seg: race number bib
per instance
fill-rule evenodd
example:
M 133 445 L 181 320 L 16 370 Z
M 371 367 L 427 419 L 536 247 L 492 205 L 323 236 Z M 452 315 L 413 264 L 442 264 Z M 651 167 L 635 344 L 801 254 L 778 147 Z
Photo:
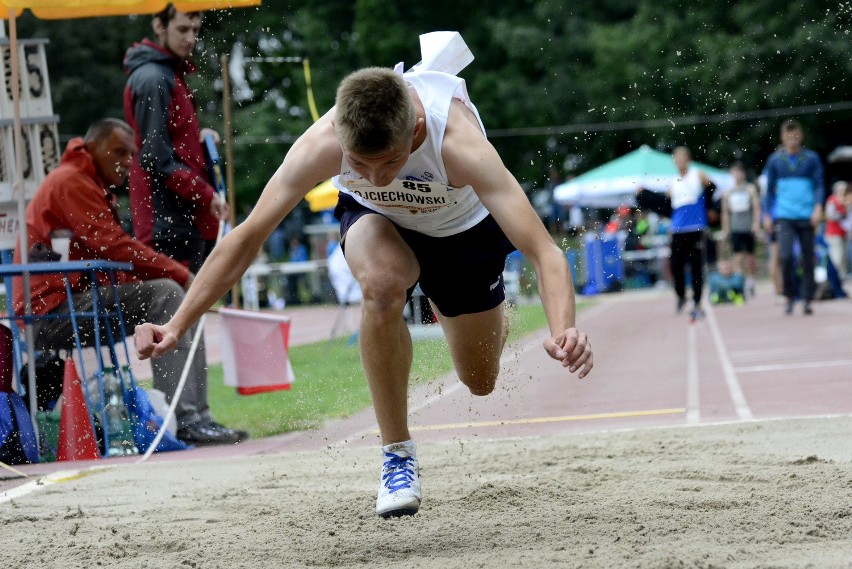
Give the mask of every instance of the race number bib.
M 366 179 L 346 180 L 344 184 L 349 193 L 382 208 L 388 208 L 397 212 L 404 212 L 411 215 L 430 213 L 456 204 L 456 189 L 441 183 L 415 180 L 395 180 L 386 187 L 375 187 Z
M 729 194 L 728 197 L 728 204 L 731 212 L 735 213 L 748 212 L 751 206 L 751 197 L 748 192 L 735 191 Z

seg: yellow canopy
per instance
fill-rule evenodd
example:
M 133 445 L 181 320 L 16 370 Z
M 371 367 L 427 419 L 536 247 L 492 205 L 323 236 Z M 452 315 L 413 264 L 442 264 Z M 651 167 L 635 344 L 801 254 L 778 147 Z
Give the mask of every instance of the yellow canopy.
M 8 18 L 10 9 L 15 9 L 18 16 L 22 9 L 30 9 L 38 18 L 49 19 L 82 18 L 87 17 L 128 15 L 133 14 L 151 14 L 161 11 L 169 2 L 165 0 L 0 0 L 0 13 L 2 18 Z M 260 5 L 260 0 L 184 0 L 173 2 L 179 12 L 193 12 L 210 10 L 247 7 Z
M 330 180 L 326 180 L 311 190 L 305 197 L 309 204 L 309 209 L 314 212 L 330 209 L 336 206 L 338 199 L 338 191 L 334 186 Z

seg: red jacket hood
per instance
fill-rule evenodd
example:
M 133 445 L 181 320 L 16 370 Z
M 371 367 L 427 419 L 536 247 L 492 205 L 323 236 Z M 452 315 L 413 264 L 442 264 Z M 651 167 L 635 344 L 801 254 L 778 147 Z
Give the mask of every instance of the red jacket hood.
M 104 185 L 97 172 L 92 156 L 88 152 L 85 147 L 84 139 L 81 137 L 76 137 L 69 141 L 62 155 L 60 165 L 70 165 L 80 169 L 95 180 L 102 188 Z

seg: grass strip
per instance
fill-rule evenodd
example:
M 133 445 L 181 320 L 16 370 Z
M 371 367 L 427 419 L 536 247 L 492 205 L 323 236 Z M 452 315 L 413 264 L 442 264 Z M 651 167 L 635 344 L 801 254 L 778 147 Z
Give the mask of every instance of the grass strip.
M 317 428 L 326 420 L 348 416 L 371 405 L 369 392 L 360 362 L 358 346 L 346 337 L 307 345 L 292 347 L 290 357 L 297 378 L 290 390 L 244 396 L 238 395 L 234 389 L 224 385 L 222 365 L 210 365 L 208 400 L 217 420 L 230 427 L 246 429 L 256 438 L 297 430 Z M 452 363 L 444 338 L 415 340 L 414 345 L 414 357 L 411 374 L 411 385 L 417 385 L 452 372 Z M 510 310 L 510 343 L 527 334 L 547 326 L 543 308 L 538 304 L 521 306 Z

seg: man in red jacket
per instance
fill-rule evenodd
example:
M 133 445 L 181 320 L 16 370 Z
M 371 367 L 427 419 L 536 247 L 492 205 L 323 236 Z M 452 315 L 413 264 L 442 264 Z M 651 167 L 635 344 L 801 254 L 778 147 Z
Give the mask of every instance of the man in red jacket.
M 118 300 L 129 327 L 145 321 L 165 321 L 175 313 L 194 277 L 186 267 L 135 239 L 122 230 L 114 206 L 113 189 L 124 184 L 137 150 L 132 127 L 117 119 L 102 119 L 91 126 L 84 138 L 70 140 L 59 165 L 46 177 L 25 211 L 29 244 L 34 248 L 52 248 L 51 234 L 59 230 L 71 231 L 69 260 L 100 259 L 133 263 L 134 271 L 118 274 L 118 299 L 114 298 L 110 286 L 102 289 L 105 305 L 112 310 Z M 246 433 L 226 428 L 213 420 L 207 402 L 207 377 L 204 346 L 200 344 L 193 359 L 187 382 L 177 407 L 178 438 L 191 444 L 236 443 L 246 437 Z M 34 314 L 67 313 L 67 294 L 62 274 L 31 275 L 32 310 Z M 190 346 L 191 334 L 175 352 L 152 363 L 154 386 L 171 399 L 183 370 Z M 74 345 L 72 325 L 68 318 L 38 320 L 34 327 L 37 349 L 70 348 Z M 87 311 L 92 309 L 90 284 L 78 274 L 71 277 L 72 300 L 78 310 Z M 92 319 L 80 319 L 80 336 L 84 345 L 92 342 L 94 335 Z M 14 287 L 15 311 L 20 314 L 24 311 L 23 279 L 17 278 Z M 16 263 L 21 259 L 19 241 L 15 254 Z
M 201 13 L 180 13 L 171 4 L 151 19 L 156 41 L 146 39 L 133 45 L 126 53 L 124 67 L 128 77 L 124 94 L 125 119 L 135 130 L 140 159 L 134 162 L 130 172 L 131 210 L 135 237 L 188 266 L 193 272 L 197 272 L 216 240 L 219 219 L 227 219 L 227 204 L 217 197 L 205 167 L 206 161 L 201 142 L 203 135 L 210 133 L 218 141 L 215 131 L 200 128 L 193 94 L 186 84 L 185 76 L 194 72 L 196 68 L 189 59 L 196 44 L 201 25 Z

